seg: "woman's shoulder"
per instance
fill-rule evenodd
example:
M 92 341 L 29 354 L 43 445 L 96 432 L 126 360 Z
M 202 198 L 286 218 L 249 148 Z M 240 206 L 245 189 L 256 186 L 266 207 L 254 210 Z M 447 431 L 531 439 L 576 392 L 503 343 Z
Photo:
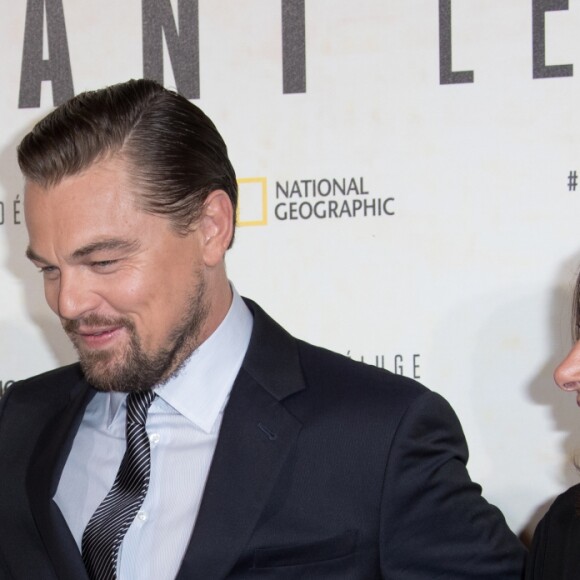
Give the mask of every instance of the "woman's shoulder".
M 567 490 L 556 498 L 536 529 L 531 549 L 527 568 L 526 579 L 543 580 L 577 580 L 580 576 L 580 483 Z
M 577 484 L 559 495 L 554 501 L 548 511 L 544 519 L 566 522 L 569 522 L 576 525 L 580 524 L 580 484 Z

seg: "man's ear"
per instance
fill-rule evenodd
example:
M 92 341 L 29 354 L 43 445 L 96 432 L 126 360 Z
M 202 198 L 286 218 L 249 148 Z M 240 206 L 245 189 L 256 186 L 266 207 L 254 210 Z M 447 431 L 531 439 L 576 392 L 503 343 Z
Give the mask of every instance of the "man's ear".
M 230 199 L 226 192 L 222 190 L 214 190 L 208 196 L 204 203 L 200 224 L 198 230 L 201 236 L 201 240 L 203 259 L 206 266 L 210 267 L 214 266 L 222 261 L 232 239 L 234 231 L 233 218 L 233 207 Z

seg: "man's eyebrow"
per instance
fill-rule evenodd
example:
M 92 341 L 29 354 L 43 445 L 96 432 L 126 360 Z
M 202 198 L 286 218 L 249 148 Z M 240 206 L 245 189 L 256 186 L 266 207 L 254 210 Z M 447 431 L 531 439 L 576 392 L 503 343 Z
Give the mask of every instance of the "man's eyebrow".
M 137 249 L 140 244 L 136 239 L 132 241 L 123 239 L 114 238 L 93 242 L 82 247 L 74 251 L 72 255 L 72 260 L 79 260 L 95 252 L 110 250 L 118 250 L 133 251 Z M 46 264 L 50 263 L 40 256 L 29 246 L 26 250 L 26 256 L 29 260 Z
M 72 255 L 73 260 L 77 260 L 85 257 L 95 252 L 111 250 L 119 250 L 132 251 L 138 248 L 140 244 L 136 239 L 132 241 L 124 239 L 113 238 L 100 241 L 93 242 L 82 247 L 74 251 Z
M 37 262 L 48 263 L 47 261 L 34 252 L 30 246 L 28 246 L 25 253 L 26 256 L 29 260 Z

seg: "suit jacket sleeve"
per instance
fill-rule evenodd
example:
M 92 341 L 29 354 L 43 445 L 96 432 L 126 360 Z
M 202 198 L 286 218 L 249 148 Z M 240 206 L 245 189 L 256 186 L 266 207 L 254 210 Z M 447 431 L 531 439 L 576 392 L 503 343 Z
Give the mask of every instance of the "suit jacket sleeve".
M 514 579 L 523 577 L 524 548 L 509 529 L 501 513 L 482 498 L 480 486 L 471 481 L 466 468 L 468 453 L 466 442 L 458 420 L 448 403 L 435 393 L 425 392 L 414 401 L 401 420 L 392 445 L 383 488 L 381 528 L 381 569 L 383 578 L 394 578 L 398 580 L 471 579 Z

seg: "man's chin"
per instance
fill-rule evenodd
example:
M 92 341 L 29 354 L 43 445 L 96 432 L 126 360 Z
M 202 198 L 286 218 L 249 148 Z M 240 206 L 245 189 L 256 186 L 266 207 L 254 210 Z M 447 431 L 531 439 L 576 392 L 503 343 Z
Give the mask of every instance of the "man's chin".
M 114 372 L 106 368 L 99 368 L 95 365 L 88 365 L 83 363 L 82 358 L 80 362 L 84 374 L 89 383 L 96 389 L 100 391 L 113 391 L 122 390 L 121 383 L 118 372 Z
M 116 360 L 114 356 L 105 356 L 105 352 L 99 351 L 98 356 L 80 356 L 79 361 L 86 379 L 96 390 L 104 392 L 122 392 L 126 393 L 149 390 L 162 383 L 162 379 L 165 373 L 160 369 L 148 365 L 146 360 L 134 361 L 129 362 Z
M 122 365 L 115 361 L 114 353 L 106 350 L 101 350 L 85 352 L 79 350 L 79 361 L 84 374 L 90 384 L 96 389 L 100 391 L 129 391 L 134 389 L 126 387 L 127 382 L 131 384 L 135 382 L 128 379 L 126 370 L 122 368 Z

